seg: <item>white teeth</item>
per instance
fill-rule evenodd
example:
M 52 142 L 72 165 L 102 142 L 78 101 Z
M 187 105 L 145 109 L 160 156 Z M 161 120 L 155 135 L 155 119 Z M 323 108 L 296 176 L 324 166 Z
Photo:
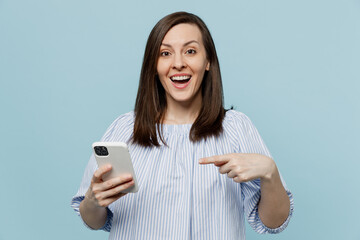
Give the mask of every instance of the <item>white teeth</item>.
M 186 80 L 190 79 L 192 77 L 189 75 L 185 75 L 183 76 L 175 76 L 171 77 L 171 80 L 179 81 Z

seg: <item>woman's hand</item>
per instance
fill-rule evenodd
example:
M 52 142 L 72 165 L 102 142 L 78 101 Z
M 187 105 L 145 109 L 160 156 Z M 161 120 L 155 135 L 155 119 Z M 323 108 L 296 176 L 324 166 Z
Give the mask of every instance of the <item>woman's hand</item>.
M 134 180 L 130 174 L 124 174 L 118 177 L 113 178 L 106 181 L 102 180 L 103 175 L 111 170 L 111 165 L 106 165 L 96 170 L 94 174 L 89 188 L 86 194 L 85 193 L 85 198 L 89 200 L 93 204 L 97 207 L 106 207 L 121 197 L 127 194 L 121 192 L 127 189 L 134 185 Z
M 287 219 L 290 209 L 290 203 L 289 198 L 282 184 L 275 162 L 270 158 L 266 156 L 258 154 L 234 153 L 233 154 L 219 155 L 200 159 L 199 164 L 213 164 L 218 167 L 221 174 L 226 174 L 236 182 L 245 182 L 260 178 L 261 182 L 261 196 L 258 208 L 260 218 L 265 225 L 270 228 L 277 228 Z
M 128 193 L 120 193 L 130 187 L 134 185 L 134 181 L 131 175 L 127 174 L 122 175 L 118 177 L 110 179 L 106 181 L 101 180 L 103 175 L 111 170 L 111 165 L 106 165 L 96 170 L 94 174 L 89 188 L 85 195 L 85 199 L 80 203 L 79 211 L 82 218 L 87 224 L 89 226 L 94 229 L 98 229 L 102 227 L 106 222 L 107 216 L 107 212 L 106 207 L 121 197 Z
M 234 153 L 230 154 L 220 155 L 203 158 L 199 160 L 199 164 L 213 164 L 218 167 L 221 174 L 227 174 L 228 177 L 239 183 L 253 180 L 259 178 L 263 181 L 270 181 L 277 172 L 277 168 L 275 162 L 270 158 L 264 155 L 259 154 L 239 153 Z

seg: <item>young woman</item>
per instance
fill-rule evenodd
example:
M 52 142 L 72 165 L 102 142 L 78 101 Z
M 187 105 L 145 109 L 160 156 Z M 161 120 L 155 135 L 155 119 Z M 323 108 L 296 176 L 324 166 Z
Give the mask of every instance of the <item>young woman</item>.
M 247 116 L 239 112 L 224 109 L 221 77 L 217 55 L 211 35 L 203 21 L 195 15 L 184 12 L 178 12 L 169 15 L 160 20 L 153 29 L 147 41 L 140 79 L 139 88 L 134 111 L 123 115 L 116 119 L 106 132 L 101 141 L 114 141 L 127 142 L 140 188 L 137 193 L 125 194 L 121 192 L 135 184 L 131 176 L 126 174 L 106 181 L 101 180 L 104 173 L 111 171 L 111 166 L 98 167 L 93 155 L 90 159 L 78 192 L 72 200 L 72 207 L 80 214 L 86 225 L 93 229 L 102 229 L 110 232 L 110 239 L 245 239 L 245 231 L 244 218 L 258 233 L 278 233 L 286 227 L 290 219 L 293 209 L 292 195 L 285 187 L 276 166 L 258 132 Z

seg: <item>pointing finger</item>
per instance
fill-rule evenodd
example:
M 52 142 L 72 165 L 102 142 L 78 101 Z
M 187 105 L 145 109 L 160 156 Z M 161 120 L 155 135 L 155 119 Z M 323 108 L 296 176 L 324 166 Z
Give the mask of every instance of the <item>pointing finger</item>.
M 213 164 L 217 166 L 218 166 L 222 165 L 226 163 L 230 160 L 230 156 L 227 154 L 225 155 L 220 155 L 210 156 L 212 157 L 201 158 L 199 161 L 200 164 Z

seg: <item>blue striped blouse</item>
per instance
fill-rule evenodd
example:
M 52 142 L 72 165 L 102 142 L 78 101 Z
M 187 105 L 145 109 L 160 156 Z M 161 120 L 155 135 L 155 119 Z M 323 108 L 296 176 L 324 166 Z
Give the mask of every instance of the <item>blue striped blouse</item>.
M 101 229 L 111 232 L 108 239 L 245 239 L 245 218 L 257 233 L 279 233 L 287 226 L 293 211 L 293 196 L 282 181 L 290 199 L 291 205 L 290 213 L 286 221 L 279 227 L 275 229 L 267 228 L 261 221 L 258 214 L 258 204 L 260 197 L 260 179 L 244 183 L 237 183 L 225 175 L 220 174 L 217 167 L 213 165 L 199 165 L 198 160 L 203 157 L 232 153 L 256 153 L 271 156 L 258 132 L 247 116 L 242 113 L 231 110 L 226 113 L 223 123 L 224 133 L 218 138 L 213 137 L 206 140 L 194 143 L 189 140 L 189 135 L 191 124 L 179 125 L 163 125 L 163 135 L 168 147 L 150 148 L 143 147 L 136 144 L 128 144 L 139 186 L 139 192 L 128 194 L 108 206 L 108 217 L 106 223 Z M 133 132 L 134 113 L 130 112 L 119 117 L 111 124 L 101 141 L 115 141 L 128 142 Z M 93 154 L 86 168 L 80 187 L 71 204 L 75 211 L 79 214 L 79 206 L 89 186 L 93 173 L 98 167 Z

